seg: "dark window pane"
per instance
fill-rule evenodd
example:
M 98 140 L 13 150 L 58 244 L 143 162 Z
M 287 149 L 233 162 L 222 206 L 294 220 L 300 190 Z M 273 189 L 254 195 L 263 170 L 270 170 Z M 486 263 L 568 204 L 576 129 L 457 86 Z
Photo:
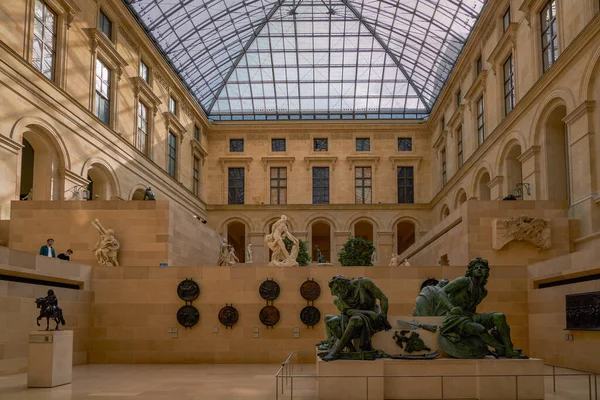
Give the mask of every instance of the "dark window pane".
M 482 58 L 481 56 L 477 59 L 476 64 L 476 72 L 478 76 L 481 73 L 482 69 Z
M 505 13 L 503 17 L 503 31 L 506 31 L 508 28 L 511 22 L 510 13 L 510 6 Z
M 508 58 L 504 64 L 504 86 L 505 108 L 505 116 L 513 110 L 515 102 L 514 97 L 514 77 L 513 60 L 511 54 Z
M 398 151 L 412 151 L 412 138 L 398 138 Z
M 398 203 L 402 204 L 405 203 L 414 203 L 414 184 L 413 167 L 397 167 L 398 193 Z
M 146 82 L 148 83 L 149 81 L 149 70 L 146 64 L 141 60 L 140 61 L 140 69 L 139 73 L 141 78 Z
M 245 168 L 228 168 L 228 204 L 244 204 L 244 182 Z
M 242 139 L 230 139 L 230 152 L 243 152 L 244 150 L 244 140 Z
M 372 190 L 371 167 L 355 167 L 355 204 L 368 204 L 372 202 Z
M 329 167 L 313 167 L 313 204 L 329 204 Z
M 275 167 L 270 169 L 270 182 L 271 204 L 287 204 L 287 168 L 283 167 Z
M 196 124 L 194 127 L 194 139 L 197 141 L 201 140 L 200 139 L 200 129 Z
M 463 163 L 463 138 L 462 125 L 457 131 L 457 152 L 458 164 L 458 168 L 462 167 Z
M 171 132 L 169 132 L 168 151 L 168 171 L 169 175 L 175 178 L 177 174 L 177 137 Z
M 286 139 L 272 139 L 272 152 L 282 152 L 286 151 Z
M 357 138 L 356 141 L 356 151 L 370 151 L 370 139 L 368 138 Z
M 199 196 L 199 183 L 200 177 L 199 179 L 200 173 L 200 160 L 199 158 L 194 156 L 193 169 L 193 191 L 194 195 Z
M 324 138 L 315 138 L 313 141 L 313 150 L 316 151 L 328 151 L 328 139 Z
M 103 32 L 109 40 L 112 40 L 112 23 L 111 21 L 102 10 L 100 10 L 99 21 L 99 22 L 98 26 L 99 30 Z
M 149 140 L 148 131 L 148 110 L 146 106 L 140 101 L 138 104 L 138 150 L 147 155 L 148 155 L 148 138 Z
M 556 7 L 555 0 L 549 0 L 540 14 L 541 24 L 542 48 L 543 69 L 544 73 L 556 60 L 558 56 L 557 36 L 556 21 Z
M 33 24 L 33 28 L 34 35 L 33 40 L 32 65 L 50 80 L 54 79 L 54 65 L 56 53 L 56 28 L 55 26 L 56 16 L 52 10 L 41 0 L 35 0 L 35 12 Z

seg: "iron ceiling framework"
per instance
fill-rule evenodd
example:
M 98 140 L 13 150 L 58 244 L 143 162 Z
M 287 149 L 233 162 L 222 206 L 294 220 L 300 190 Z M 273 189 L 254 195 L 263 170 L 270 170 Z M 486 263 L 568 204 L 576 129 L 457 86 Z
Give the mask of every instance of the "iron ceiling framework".
M 486 0 L 178 0 L 123 0 L 141 23 L 209 117 L 214 120 L 337 119 L 420 119 L 427 118 L 465 43 L 483 8 Z

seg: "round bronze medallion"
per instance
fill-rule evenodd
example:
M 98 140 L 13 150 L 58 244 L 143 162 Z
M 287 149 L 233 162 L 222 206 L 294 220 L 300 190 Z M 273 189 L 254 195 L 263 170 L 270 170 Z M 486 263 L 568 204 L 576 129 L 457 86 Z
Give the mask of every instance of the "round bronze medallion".
M 178 310 L 177 315 L 177 320 L 180 324 L 186 328 L 190 328 L 198 323 L 200 316 L 198 310 L 194 307 L 190 305 L 184 305 Z
M 300 293 L 303 298 L 308 301 L 313 301 L 317 299 L 320 295 L 321 291 L 320 285 L 316 282 L 311 280 L 307 280 L 301 285 L 300 289 Z
M 276 325 L 280 318 L 280 314 L 279 311 L 276 307 L 272 306 L 266 306 L 261 309 L 259 314 L 259 318 L 262 323 L 267 327 Z
M 184 301 L 192 301 L 198 298 L 200 291 L 199 285 L 191 279 L 185 279 L 179 283 L 177 289 L 177 293 L 180 299 Z
M 280 292 L 280 287 L 275 281 L 271 280 L 266 280 L 260 285 L 259 289 L 259 293 L 262 298 L 268 301 L 273 301 L 279 296 Z
M 429 286 L 436 286 L 439 282 L 437 279 L 433 278 L 429 278 L 424 281 L 423 282 L 420 289 L 422 290 L 424 287 Z
M 301 310 L 300 314 L 300 318 L 303 324 L 307 326 L 311 327 L 317 324 L 320 320 L 320 311 L 316 307 L 312 306 L 306 306 Z
M 239 318 L 239 313 L 235 307 L 227 305 L 219 311 L 218 318 L 221 323 L 227 327 L 231 327 L 237 323 Z

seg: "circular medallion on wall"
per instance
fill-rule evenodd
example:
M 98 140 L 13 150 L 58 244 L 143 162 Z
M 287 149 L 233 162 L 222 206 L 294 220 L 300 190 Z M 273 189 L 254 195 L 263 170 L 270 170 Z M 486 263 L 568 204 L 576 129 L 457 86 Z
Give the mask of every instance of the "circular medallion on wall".
M 300 318 L 303 324 L 309 327 L 316 325 L 320 320 L 320 311 L 316 307 L 312 306 L 306 306 L 301 310 L 300 314 Z
M 300 293 L 303 298 L 308 301 L 313 301 L 317 299 L 320 295 L 321 291 L 320 285 L 316 282 L 312 280 L 307 280 L 301 285 L 300 289 Z
M 187 302 L 190 302 L 198 298 L 200 292 L 200 288 L 198 284 L 194 280 L 190 279 L 185 279 L 179 283 L 177 289 L 177 293 L 180 299 Z
M 422 282 L 420 289 L 422 290 L 424 287 L 429 286 L 436 286 L 439 282 L 437 279 L 433 278 L 429 278 Z
M 275 281 L 271 280 L 266 280 L 260 285 L 259 290 L 259 294 L 264 300 L 271 301 L 275 300 L 279 296 L 280 292 L 280 287 Z
M 177 315 L 177 319 L 178 323 L 186 328 L 190 328 L 197 324 L 199 321 L 200 316 L 198 310 L 194 307 L 190 305 L 184 305 L 178 310 Z
M 219 311 L 218 318 L 221 323 L 227 327 L 231 327 L 237 323 L 239 318 L 239 314 L 236 308 L 230 305 L 227 305 Z
M 279 321 L 280 317 L 279 310 L 275 307 L 269 305 L 262 308 L 259 314 L 259 318 L 262 323 L 267 327 L 274 326 Z

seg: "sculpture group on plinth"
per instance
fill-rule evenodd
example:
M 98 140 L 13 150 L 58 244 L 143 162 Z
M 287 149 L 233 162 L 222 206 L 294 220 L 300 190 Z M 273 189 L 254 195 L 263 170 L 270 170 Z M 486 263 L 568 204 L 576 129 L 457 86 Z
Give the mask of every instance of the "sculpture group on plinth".
M 352 359 L 356 360 L 373 359 L 386 355 L 372 348 L 371 339 L 374 334 L 381 331 L 392 329 L 387 319 L 388 299 L 378 287 L 369 279 L 363 277 L 351 280 L 344 276 L 336 275 L 329 282 L 331 293 L 334 297 L 334 303 L 340 313 L 339 315 L 327 315 L 324 320 L 326 325 L 327 338 L 318 345 L 318 349 L 323 351 L 319 355 L 323 361 L 330 361 L 338 359 Z M 359 343 L 358 351 L 353 343 L 356 338 Z
M 282 267 L 284 266 L 288 267 L 300 266 L 296 260 L 299 252 L 299 240 L 289 232 L 289 228 L 287 224 L 287 217 L 283 214 L 280 219 L 273 224 L 271 230 L 270 234 L 266 235 L 265 240 L 268 247 L 272 252 L 271 261 L 267 264 L 270 266 Z M 289 253 L 284 242 L 285 237 L 292 242 L 292 248 Z
M 120 247 L 119 241 L 115 238 L 113 229 L 105 229 L 101 224 L 97 218 L 91 224 L 100 232 L 100 237 L 95 246 L 91 250 L 95 254 L 97 261 L 100 265 L 112 267 L 111 266 L 119 267 L 119 263 L 117 259 L 117 252 Z
M 40 310 L 40 314 L 37 318 L 36 322 L 38 327 L 40 324 L 40 320 L 45 317 L 47 321 L 47 325 L 45 330 L 49 330 L 49 322 L 51 319 L 55 321 L 56 325 L 55 330 L 59 330 L 59 324 L 65 325 L 65 321 L 63 316 L 62 309 L 58 305 L 58 301 L 52 289 L 49 289 L 46 297 L 40 297 L 35 300 L 37 306 Z
M 444 320 L 440 330 L 439 342 L 440 348 L 453 357 L 463 359 L 482 358 L 491 353 L 495 357 L 518 358 L 528 358 L 517 349 L 514 349 L 510 334 L 510 329 L 504 314 L 496 312 L 484 313 L 477 313 L 476 308 L 488 294 L 485 286 L 488 280 L 490 269 L 487 260 L 479 257 L 471 260 L 464 276 L 452 280 L 444 279 L 435 286 L 427 286 L 422 289 L 416 301 L 416 305 L 413 312 L 413 316 L 445 316 Z M 495 349 L 490 352 L 489 348 Z
M 222 239 L 219 256 L 218 265 L 221 266 L 232 266 L 239 262 L 239 260 L 235 253 L 235 249 L 228 243 L 226 239 Z

